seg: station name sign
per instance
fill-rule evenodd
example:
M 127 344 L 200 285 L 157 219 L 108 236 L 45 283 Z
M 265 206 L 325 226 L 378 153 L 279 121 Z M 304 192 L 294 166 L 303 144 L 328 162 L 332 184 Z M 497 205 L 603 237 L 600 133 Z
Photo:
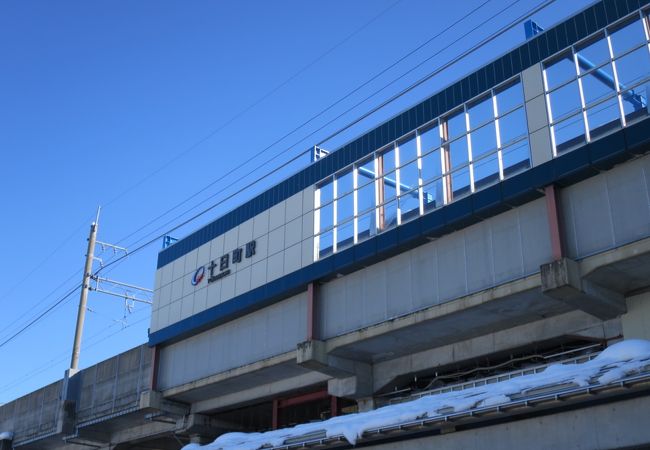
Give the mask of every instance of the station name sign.
M 199 267 L 194 273 L 191 280 L 192 285 L 196 286 L 207 276 L 207 282 L 210 283 L 217 281 L 225 277 L 231 273 L 231 265 L 242 262 L 243 258 L 250 258 L 255 255 L 256 245 L 256 241 L 254 240 L 245 244 L 245 246 L 237 248 L 231 252 L 225 254 L 219 258 L 213 260 L 206 266 Z

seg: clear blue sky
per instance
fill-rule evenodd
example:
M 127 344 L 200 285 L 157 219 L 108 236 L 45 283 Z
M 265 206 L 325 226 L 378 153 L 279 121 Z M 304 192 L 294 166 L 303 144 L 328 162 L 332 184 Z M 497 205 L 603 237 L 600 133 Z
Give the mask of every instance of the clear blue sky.
M 138 1 L 6 1 L 0 3 L 0 192 L 3 211 L 0 217 L 0 269 L 0 344 L 80 282 L 88 229 L 98 205 L 103 205 L 98 239 L 134 248 L 183 220 L 176 217 L 199 203 L 207 207 L 288 158 L 308 149 L 332 132 L 536 5 L 532 0 L 521 0 L 490 22 L 484 21 L 514 0 L 493 0 L 452 30 L 444 34 L 299 131 L 270 149 L 237 173 L 231 169 L 254 155 L 472 10 L 485 1 L 369 0 L 320 2 L 294 1 Z M 37 324 L 0 348 L 4 369 L 0 374 L 0 404 L 61 378 L 69 363 L 78 299 L 76 293 Z M 125 313 L 122 300 L 91 292 L 80 362 L 82 368 L 147 341 L 149 307 L 140 305 L 120 323 Z M 521 26 L 361 124 L 324 145 L 332 149 L 523 41 Z M 144 286 L 153 286 L 158 241 L 111 270 L 106 276 Z M 180 238 L 278 180 L 275 176 L 172 234 Z M 590 3 L 581 0 L 554 4 L 535 17 L 543 25 L 549 26 Z M 300 140 L 381 87 L 450 44 L 448 48 L 376 96 L 308 138 Z M 183 201 L 183 206 L 139 231 L 141 227 Z M 250 176 L 248 172 L 274 155 L 278 157 Z M 288 170 L 307 164 L 305 157 Z M 107 262 L 113 255 L 108 251 L 100 256 Z

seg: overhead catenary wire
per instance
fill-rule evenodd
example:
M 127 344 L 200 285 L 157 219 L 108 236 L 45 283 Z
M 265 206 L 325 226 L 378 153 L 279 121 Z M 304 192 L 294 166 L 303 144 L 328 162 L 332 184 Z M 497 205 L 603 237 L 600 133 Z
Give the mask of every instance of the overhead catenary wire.
M 391 81 L 333 119 L 329 121 L 300 140 L 264 162 L 251 171 L 251 174 L 264 167 L 279 156 L 287 152 L 303 141 L 320 131 L 349 112 L 362 104 L 402 78 L 415 70 L 431 59 L 450 47 L 456 42 L 444 47 L 410 69 Z M 153 230 L 135 243 L 143 241 L 147 237 L 152 235 L 157 231 L 172 223 L 218 195 L 226 191 L 226 187 L 216 192 L 167 222 Z M 515 0 L 505 7 L 501 9 L 483 22 L 481 26 L 486 24 L 493 19 L 520 1 L 521 0 Z M 436 35 L 438 36 L 459 23 L 463 19 L 459 19 Z M 189 198 L 194 197 L 222 179 L 222 177 Z M 286 162 L 287 165 L 295 161 L 306 152 L 304 152 Z M 171 209 L 175 209 L 180 205 L 184 204 L 187 201 L 183 201 Z M 468 18 L 471 14 L 463 16 L 463 18 Z M 479 8 L 488 3 L 484 2 Z M 472 12 L 478 11 L 478 8 L 473 11 Z M 417 49 L 422 48 L 420 45 Z M 162 215 L 166 215 L 169 211 Z M 251 158 L 246 163 L 250 162 Z
M 480 42 L 449 61 L 441 67 L 418 81 L 382 103 L 356 120 L 339 129 L 321 142 L 325 142 L 335 136 L 343 132 L 380 109 L 386 106 L 443 70 L 453 65 L 489 42 L 554 2 L 556 0 L 548 0 L 521 16 Z M 164 233 L 144 243 L 129 252 L 130 256 L 156 242 L 165 235 L 174 231 L 192 222 L 230 199 L 274 174 L 306 153 L 302 152 L 289 160 L 248 184 L 227 196 L 223 199 L 176 225 Z M 74 293 L 80 287 L 78 286 L 73 290 L 60 299 L 52 306 L 12 336 L 1 343 L 0 348 L 10 342 L 27 329 L 32 326 L 46 314 Z M 95 276 L 109 267 L 119 263 L 125 259 L 127 255 L 123 255 L 106 264 L 94 273 Z
M 404 89 L 390 97 L 359 117 L 355 119 L 343 127 L 340 128 L 320 141 L 317 145 L 321 145 L 361 122 L 386 106 L 424 83 L 455 64 L 479 48 L 508 31 L 518 24 L 555 2 L 557 0 L 546 0 L 538 5 L 532 10 L 524 14 L 510 23 L 484 39 L 452 60 L 444 64 L 432 72 L 421 78 Z M 422 64 L 428 60 L 424 60 Z M 337 118 L 343 116 L 339 115 Z
M 81 288 L 81 286 L 76 286 L 76 287 L 60 298 L 56 301 L 48 308 L 29 322 L 19 330 L 6 339 L 0 343 L 0 348 L 1 348 L 13 340 L 32 326 L 51 311 L 71 296 Z
M 194 143 L 157 169 L 152 172 L 105 203 L 105 207 L 114 203 L 139 186 L 211 138 L 250 111 L 321 61 L 336 50 L 348 42 L 399 4 L 403 0 L 396 0 L 380 11 L 352 32 L 295 72 L 287 78 L 217 127 L 212 130 L 205 136 Z M 85 227 L 85 220 L 78 228 L 65 239 L 47 256 L 19 281 L 0 296 L 0 301 L 4 300 L 48 261 L 72 239 L 79 231 Z M 33 311 L 27 310 L 14 321 L 11 325 Z M 128 237 L 140 231 L 139 229 Z
M 556 0 L 546 0 L 527 12 L 523 14 L 487 37 L 447 62 L 424 77 L 421 78 L 390 98 L 361 116 L 365 118 L 394 101 L 401 96 L 415 88 L 442 71 L 452 66 L 485 45 L 545 8 L 554 3 Z M 163 233 L 131 250 L 130 254 L 136 253 L 156 242 L 166 235 L 192 222 L 220 205 L 281 170 L 283 168 L 303 155 L 306 152 L 301 152 L 284 163 L 261 176 L 245 186 L 228 195 L 219 201 L 197 213 Z M 322 141 L 322 143 L 341 133 L 348 129 L 363 119 L 357 119 L 342 127 Z M 97 274 L 111 265 L 124 258 L 123 255 L 112 262 L 103 266 L 94 274 Z
M 378 72 L 367 80 L 346 93 L 342 96 L 283 135 L 261 150 L 232 169 L 222 176 L 218 178 L 148 222 L 118 241 L 119 244 L 168 214 L 182 206 L 189 201 L 244 167 L 278 144 L 305 127 L 386 73 L 439 37 L 443 35 L 455 26 L 466 20 L 493 0 L 486 0 L 479 5 L 443 29 Z M 286 153 L 325 127 L 321 126 L 275 155 L 263 164 L 264 165 Z M 422 65 L 421 63 L 417 66 L 409 70 L 401 77 L 392 81 L 354 107 L 359 105 Z M 505 8 L 485 21 L 481 26 L 520 1 L 516 0 Z M 201 202 L 200 204 L 212 198 L 226 189 L 222 189 Z M 326 126 L 333 122 L 329 121 Z M 441 53 L 437 52 L 434 56 Z M 352 110 L 348 109 L 346 113 Z
M 155 170 L 105 203 L 105 206 L 111 205 L 128 193 L 165 169 L 194 150 L 241 117 L 277 92 L 299 76 L 315 65 L 369 26 L 392 9 L 399 4 L 402 0 L 396 0 L 351 33 L 324 52 L 266 93 L 243 109 L 212 130 L 202 138 L 189 146 L 184 150 Z

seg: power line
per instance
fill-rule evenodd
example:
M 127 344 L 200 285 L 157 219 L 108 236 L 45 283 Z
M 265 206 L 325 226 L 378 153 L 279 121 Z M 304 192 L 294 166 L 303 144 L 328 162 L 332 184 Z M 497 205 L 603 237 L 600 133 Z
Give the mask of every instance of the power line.
M 426 76 L 422 78 L 400 92 L 363 115 L 362 118 L 367 117 L 381 108 L 391 103 L 400 96 L 405 94 L 442 71 L 452 66 L 467 56 L 533 15 L 555 2 L 555 0 L 547 0 L 526 13 L 515 19 L 508 24 L 486 38 L 450 60 L 446 63 Z M 286 162 L 258 178 L 251 183 L 226 196 L 226 197 L 173 227 L 166 232 L 142 244 L 130 252 L 131 255 L 138 252 L 144 248 L 159 240 L 165 235 L 172 232 L 193 221 L 220 205 L 254 185 L 274 174 L 304 154 L 303 151 Z M 341 128 L 335 133 L 331 135 L 323 141 L 328 140 L 346 130 L 355 124 L 360 120 L 356 120 Z M 111 263 L 105 265 L 96 272 L 97 274 L 111 265 L 126 257 L 122 256 Z
M 451 66 L 529 17 L 553 3 L 556 0 L 548 0 L 522 16 L 521 16 L 480 42 L 451 60 L 425 77 L 412 84 L 408 87 L 363 115 L 362 118 L 356 120 L 345 126 L 326 138 L 324 142 L 348 129 L 352 126 L 380 109 L 442 71 Z M 196 214 L 173 227 L 165 233 L 140 245 L 128 253 L 131 255 L 140 251 L 160 239 L 166 234 L 170 233 L 195 220 L 218 206 L 279 171 L 302 156 L 306 152 L 302 152 L 250 183 L 227 196 L 223 199 Z M 78 286 L 37 317 L 8 339 L 0 344 L 1 348 L 34 324 L 76 291 Z M 106 264 L 95 272 L 95 275 L 125 259 L 127 255 L 123 255 Z M 259 166 L 252 173 L 263 166 Z
M 0 348 L 4 346 L 10 342 L 32 326 L 36 323 L 42 318 L 67 299 L 78 290 L 82 286 L 77 286 L 62 297 L 53 304 L 42 313 L 40 314 L 34 319 L 24 326 L 18 331 L 8 338 L 1 343 L 0 344 Z
M 345 94 L 337 100 L 303 122 L 240 164 L 187 198 L 143 225 L 133 232 L 118 241 L 119 244 L 181 206 L 213 186 L 247 165 L 270 149 L 326 113 L 371 83 L 390 70 L 463 21 L 469 18 L 493 0 L 486 0 L 475 8 L 464 15 L 433 36 L 378 72 L 370 78 Z M 322 126 L 275 155 L 264 163 L 264 165 L 287 152 L 324 128 Z M 371 97 L 377 94 L 423 64 L 423 62 L 411 69 L 400 77 L 392 81 L 381 89 L 354 106 L 353 109 Z M 520 1 L 516 0 L 491 18 L 483 22 L 483 25 L 502 12 Z M 222 189 L 201 202 L 190 210 L 226 190 Z M 344 114 L 352 110 L 348 108 Z M 332 121 L 324 125 L 330 125 Z M 172 221 L 178 219 L 178 215 Z M 183 212 L 180 216 L 187 214 Z M 434 56 L 441 53 L 437 52 Z
M 254 173 L 258 170 L 293 148 L 308 138 L 312 136 L 360 105 L 421 66 L 426 62 L 450 47 L 454 42 L 438 51 L 390 82 L 374 92 L 344 112 L 302 138 L 291 146 L 286 148 L 252 170 L 249 175 Z M 155 229 L 136 242 L 140 242 L 149 236 L 190 212 L 218 195 L 226 191 L 225 187 L 197 203 L 196 205 L 181 213 Z M 139 231 L 186 203 L 190 199 L 203 192 L 218 182 L 224 179 L 228 175 L 224 175 L 216 180 L 156 218 L 138 229 Z M 454 26 L 458 25 L 461 21 L 469 17 L 483 6 L 487 4 L 491 0 L 487 0 L 478 7 L 466 15 L 457 20 L 430 39 L 410 52 L 409 55 L 414 53 L 428 43 L 437 37 L 443 34 Z M 302 124 L 280 139 L 281 140 L 321 115 L 335 105 L 339 103 L 368 83 L 364 83 L 349 93 Z M 477 29 L 519 2 L 521 0 L 516 0 L 500 10 L 485 21 Z M 398 61 L 390 65 L 373 78 L 374 79 L 391 68 L 405 58 L 400 58 Z M 237 168 L 249 163 L 263 152 L 261 152 L 250 158 Z M 287 164 L 296 161 L 304 152 L 287 162 Z M 264 150 L 265 151 L 280 141 L 276 141 Z M 131 237 L 134 233 L 126 237 Z M 242 179 L 246 179 L 245 175 Z
M 518 24 L 555 2 L 555 0 L 547 0 L 539 5 L 529 12 L 521 16 L 513 22 L 503 27 L 495 33 L 489 36 L 457 57 L 436 69 L 436 70 L 425 76 L 401 91 L 395 94 L 359 117 L 325 138 L 318 145 L 326 142 L 350 128 L 394 101 L 419 86 L 444 70 L 452 66 L 479 48 L 508 31 Z M 520 1 L 516 0 L 513 4 Z M 340 114 L 337 118 L 342 116 Z
M 188 154 L 222 130 L 258 105 L 295 79 L 327 56 L 346 43 L 356 35 L 365 29 L 402 1 L 403 0 L 396 0 L 346 37 L 340 41 L 285 80 L 258 99 L 223 123 L 170 160 L 133 185 L 129 187 L 112 199 L 105 203 L 105 206 L 111 205 L 128 193 L 171 165 L 182 157 Z
M 80 270 L 77 270 L 55 288 L 47 295 L 38 302 L 39 304 L 43 302 L 50 297 L 75 277 L 80 276 L 79 274 Z M 28 310 L 15 319 L 1 330 L 0 331 L 0 335 L 5 334 L 5 332 L 20 325 L 16 323 L 28 314 L 33 313 L 33 310 Z M 59 301 L 59 299 L 53 301 L 50 305 L 45 306 L 46 309 Z M 31 318 L 26 320 L 28 321 L 32 319 Z
M 252 103 L 203 137 L 163 165 L 107 202 L 104 207 L 114 203 L 128 193 L 172 164 L 176 161 L 196 148 L 264 101 L 339 48 L 380 18 L 400 3 L 403 0 L 396 0 L 351 33 L 321 54 L 289 77 Z M 4 300 L 60 250 L 66 244 L 70 241 L 79 230 L 83 227 L 86 222 L 84 222 L 68 237 L 60 244 L 42 261 L 36 266 L 22 279 L 1 296 L 0 301 Z M 121 242 L 136 233 L 149 224 L 147 224 L 121 240 Z M 27 310 L 17 320 L 19 320 L 32 311 Z M 243 164 L 234 169 L 237 170 L 244 165 Z
M 53 364 L 58 364 L 68 360 L 69 356 L 68 352 L 62 352 L 54 358 L 42 365 L 28 372 L 8 383 L 0 387 L 0 392 L 5 392 L 17 386 L 19 386 L 32 379 L 36 376 L 51 368 Z M 149 319 L 149 317 L 145 317 L 137 321 L 127 325 L 113 333 L 101 339 L 91 343 L 92 340 L 114 327 L 118 323 L 114 323 L 103 329 L 86 340 L 86 344 L 82 346 L 82 350 L 86 350 L 92 348 L 101 343 L 131 327 L 139 324 Z

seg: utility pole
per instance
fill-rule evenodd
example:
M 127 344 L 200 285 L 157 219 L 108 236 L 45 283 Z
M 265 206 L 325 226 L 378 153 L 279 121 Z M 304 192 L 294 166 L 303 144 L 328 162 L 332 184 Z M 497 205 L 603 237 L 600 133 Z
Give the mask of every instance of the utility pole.
M 90 289 L 90 281 L 92 273 L 92 267 L 94 259 L 94 254 L 100 209 L 98 207 L 96 221 L 91 224 L 84 270 L 76 326 L 76 328 L 70 366 L 72 370 L 78 369 L 78 364 L 80 351 L 80 347 L 86 313 L 88 293 Z

